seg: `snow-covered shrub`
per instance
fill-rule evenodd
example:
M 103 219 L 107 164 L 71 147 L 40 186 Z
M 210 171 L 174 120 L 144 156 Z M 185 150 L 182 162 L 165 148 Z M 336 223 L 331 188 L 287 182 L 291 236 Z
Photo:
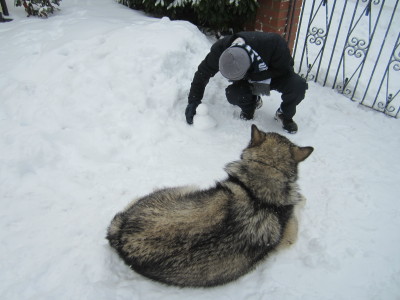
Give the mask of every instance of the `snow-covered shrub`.
M 15 6 L 23 6 L 28 15 L 27 14 L 28 17 L 32 15 L 42 17 L 48 17 L 48 15 L 54 13 L 55 10 L 59 9 L 53 5 L 55 5 L 59 6 L 61 1 L 62 0 L 15 0 Z
M 233 30 L 234 31 L 241 30 L 247 21 L 254 17 L 258 4 L 257 0 L 117 0 L 118 2 L 134 9 L 139 9 L 151 14 L 162 16 L 167 16 L 173 19 L 182 19 L 190 21 L 200 26 L 209 28 L 214 30 L 221 31 Z

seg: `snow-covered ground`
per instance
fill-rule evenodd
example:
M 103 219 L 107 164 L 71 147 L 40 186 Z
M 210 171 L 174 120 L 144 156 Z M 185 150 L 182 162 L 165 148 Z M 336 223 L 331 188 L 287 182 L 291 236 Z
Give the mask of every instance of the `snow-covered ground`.
M 190 23 L 151 18 L 109 0 L 64 0 L 61 5 L 61 11 L 47 19 L 27 18 L 23 9 L 13 7 L 13 0 L 6 0 L 14 21 L 0 25 L 0 299 L 306 299 L 400 299 L 400 212 L 398 151 L 400 146 L 399 121 L 360 106 L 330 89 L 311 83 L 309 90 L 295 117 L 300 129 L 296 135 L 286 135 L 272 118 L 280 102 L 279 94 L 273 92 L 251 123 L 239 120 L 239 110 L 225 101 L 224 90 L 228 83 L 218 74 L 208 85 L 201 114 L 196 115 L 194 127 L 187 125 L 184 116 L 188 92 L 194 72 L 213 42 Z M 115 213 L 123 209 L 130 200 L 160 187 L 195 184 L 205 188 L 224 178 L 223 165 L 239 158 L 242 149 L 247 146 L 252 122 L 265 131 L 277 131 L 301 146 L 313 146 L 316 150 L 300 167 L 300 186 L 308 201 L 300 213 L 299 239 L 295 245 L 271 256 L 251 273 L 228 285 L 211 289 L 180 289 L 155 283 L 131 271 L 110 248 L 105 239 L 106 229 Z

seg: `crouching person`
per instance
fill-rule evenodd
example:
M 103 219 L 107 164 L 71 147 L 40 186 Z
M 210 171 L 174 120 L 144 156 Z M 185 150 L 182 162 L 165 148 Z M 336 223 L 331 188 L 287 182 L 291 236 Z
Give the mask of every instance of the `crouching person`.
M 241 108 L 240 117 L 245 120 L 253 119 L 255 110 L 262 106 L 261 95 L 269 95 L 271 90 L 275 90 L 281 93 L 282 102 L 275 115 L 275 119 L 281 123 L 284 130 L 290 133 L 297 133 L 298 127 L 293 119 L 297 106 L 304 98 L 308 86 L 305 80 L 293 71 L 294 63 L 286 42 L 279 34 L 260 32 L 241 32 L 220 39 L 212 46 L 210 52 L 200 64 L 194 76 L 188 98 L 188 105 L 185 111 L 187 124 L 193 124 L 193 120 L 197 107 L 201 102 L 206 87 L 209 81 L 218 71 L 232 83 L 226 89 L 226 95 L 228 102 Z

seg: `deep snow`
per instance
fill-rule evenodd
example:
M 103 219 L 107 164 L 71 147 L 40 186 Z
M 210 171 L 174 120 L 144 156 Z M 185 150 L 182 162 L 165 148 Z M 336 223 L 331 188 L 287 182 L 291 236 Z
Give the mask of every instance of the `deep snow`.
M 193 73 L 213 42 L 190 23 L 151 18 L 108 0 L 64 0 L 61 5 L 61 11 L 47 19 L 27 18 L 23 9 L 13 7 L 13 0 L 6 0 L 14 21 L 0 24 L 0 274 L 0 299 L 303 299 L 400 299 L 400 209 L 398 188 L 400 169 L 398 161 L 399 137 L 399 121 L 360 106 L 334 91 L 310 82 L 310 88 L 296 115 L 299 131 L 296 135 L 285 134 L 272 117 L 280 102 L 279 94 L 273 92 L 256 115 L 254 122 L 239 120 L 239 110 L 225 101 L 224 90 L 228 83 L 219 75 L 210 81 L 204 99 L 204 106 L 196 117 L 194 126 L 188 126 L 183 117 Z M 255 270 L 232 284 L 212 289 L 180 289 L 155 283 L 132 272 L 109 247 L 105 239 L 106 229 L 113 216 L 134 198 L 160 187 L 195 184 L 205 188 L 224 178 L 223 165 L 239 158 L 241 150 L 248 145 L 251 123 L 266 131 L 277 131 L 301 146 L 313 146 L 316 150 L 300 167 L 300 186 L 308 202 L 300 212 L 299 237 L 296 245 L 271 256 Z

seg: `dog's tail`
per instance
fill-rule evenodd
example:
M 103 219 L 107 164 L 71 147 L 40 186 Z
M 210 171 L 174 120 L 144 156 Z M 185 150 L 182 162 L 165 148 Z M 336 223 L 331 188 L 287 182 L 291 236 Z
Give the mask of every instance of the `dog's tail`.
M 111 246 L 115 248 L 116 249 L 118 249 L 120 244 L 120 240 L 121 230 L 124 222 L 123 213 L 118 213 L 113 219 L 109 227 L 108 226 L 107 234 L 106 238 L 107 238 Z

